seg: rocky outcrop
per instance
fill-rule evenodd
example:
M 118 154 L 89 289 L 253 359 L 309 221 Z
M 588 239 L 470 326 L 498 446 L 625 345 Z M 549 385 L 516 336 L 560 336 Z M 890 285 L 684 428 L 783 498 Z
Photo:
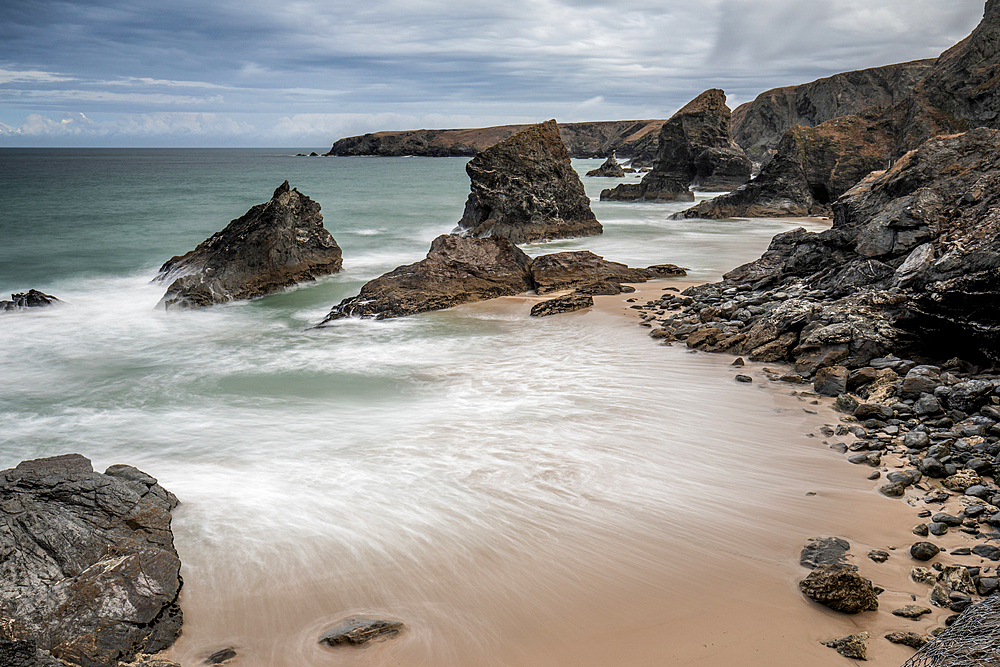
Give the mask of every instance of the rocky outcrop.
M 525 129 L 506 140 L 480 153 L 467 164 L 466 169 L 471 181 L 471 191 L 461 220 L 456 231 L 475 237 L 501 236 L 517 243 L 595 235 L 604 230 L 592 213 L 589 199 L 560 138 L 556 122 L 551 120 Z
M 425 259 L 413 264 L 402 266 L 365 284 L 358 296 L 345 299 L 331 311 L 321 324 L 352 316 L 380 319 L 386 319 L 446 308 L 470 302 L 523 293 L 534 288 L 529 268 L 531 259 L 507 238 L 496 236 L 481 239 L 444 234 L 435 239 Z
M 103 474 L 94 472 L 88 459 L 76 454 L 24 462 L 0 474 L 0 655 L 11 660 L 3 664 L 31 666 L 72 665 L 83 667 L 113 667 L 133 659 L 138 653 L 154 653 L 171 646 L 179 633 L 182 616 L 178 605 L 180 560 L 173 546 L 170 511 L 177 505 L 177 499 L 146 474 L 130 466 L 114 465 Z
M 647 173 L 640 184 L 625 184 L 601 192 L 601 200 L 626 201 L 692 201 L 694 197 L 689 189 L 714 190 L 730 190 L 750 181 L 751 162 L 730 136 L 730 111 L 725 102 L 723 90 L 713 89 L 703 93 L 686 105 L 661 127 L 659 139 L 659 152 L 653 170 Z
M 247 299 L 276 292 L 300 282 L 340 271 L 342 266 L 341 250 L 332 236 L 324 227 L 319 204 L 294 189 L 286 181 L 274 191 L 271 201 L 253 207 L 245 214 L 183 256 L 172 257 L 160 269 L 156 281 L 172 281 L 161 301 L 165 308 L 187 308 L 202 307 L 233 300 Z
M 800 229 L 778 235 L 760 259 L 729 272 L 722 283 L 697 287 L 684 292 L 690 303 L 671 297 L 654 307 L 685 311 L 664 317 L 665 335 L 688 337 L 705 327 L 711 331 L 696 338 L 698 348 L 745 354 L 754 360 L 794 362 L 798 372 L 808 376 L 825 366 L 859 367 L 891 353 L 942 360 L 960 354 L 965 358 L 997 360 L 1000 344 L 1000 312 L 994 307 L 1000 293 L 1000 130 L 979 129 L 960 135 L 935 138 L 897 162 L 890 171 L 871 175 L 835 203 L 833 228 L 817 234 Z M 908 391 L 914 392 L 924 385 L 915 376 Z
M 320 326 L 348 317 L 384 319 L 443 309 L 458 305 L 536 290 L 539 295 L 574 289 L 574 295 L 617 294 L 627 289 L 622 283 L 644 282 L 655 277 L 684 275 L 684 270 L 674 265 L 659 265 L 645 269 L 632 269 L 623 264 L 608 261 L 588 251 L 553 253 L 531 259 L 507 239 L 500 237 L 475 238 L 444 235 L 435 239 L 426 258 L 420 262 L 400 267 L 366 284 L 358 296 L 345 299 L 331 310 Z
M 908 93 L 889 107 L 873 106 L 858 113 L 822 123 L 814 128 L 792 127 L 782 138 L 774 158 L 744 191 L 683 213 L 684 217 L 727 217 L 754 215 L 801 215 L 803 211 L 816 211 L 864 177 L 868 170 L 886 168 L 893 161 L 935 135 L 958 133 L 977 127 L 1000 128 L 1000 104 L 995 93 L 1000 76 L 1000 13 L 994 0 L 986 3 L 983 21 L 970 36 L 935 60 Z M 920 71 L 921 66 L 910 64 L 910 74 Z M 787 196 L 794 189 L 794 197 Z
M 856 116 L 849 116 L 826 122 L 816 127 L 794 127 L 786 133 L 773 160 L 764 166 L 757 178 L 735 191 L 701 202 L 696 206 L 674 215 L 678 219 L 690 218 L 717 219 L 741 217 L 798 217 L 828 213 L 830 204 L 874 170 L 885 168 L 894 143 L 889 135 L 871 127 L 869 122 Z
M 624 178 L 626 172 L 618 162 L 613 152 L 599 168 L 587 172 L 585 176 L 592 177 Z
M 861 113 L 872 108 L 887 109 L 902 101 L 928 72 L 935 61 L 928 59 L 849 72 L 835 75 L 804 84 L 773 89 L 760 94 L 756 99 L 740 106 L 732 112 L 732 136 L 752 160 L 764 163 L 769 161 L 785 133 L 795 126 L 814 127 L 833 119 Z
M 54 296 L 48 295 L 31 288 L 28 292 L 22 293 L 15 293 L 11 295 L 11 300 L 0 300 L 0 313 L 16 311 L 31 308 L 44 307 L 57 304 L 62 302 Z
M 387 131 L 344 138 L 336 141 L 327 156 L 406 156 L 411 155 L 436 157 L 455 156 L 473 156 L 525 129 L 529 125 L 510 125 L 493 127 L 466 129 Z M 665 120 L 651 120 L 635 121 L 617 121 L 568 123 L 559 125 L 559 132 L 570 156 L 576 158 L 588 158 L 607 155 L 614 151 L 638 164 L 651 164 L 657 154 L 659 130 Z

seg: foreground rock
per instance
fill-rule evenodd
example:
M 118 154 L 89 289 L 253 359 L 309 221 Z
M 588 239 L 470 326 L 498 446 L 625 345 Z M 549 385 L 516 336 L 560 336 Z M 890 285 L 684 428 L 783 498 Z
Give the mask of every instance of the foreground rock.
M 156 281 L 172 280 L 161 302 L 167 308 L 183 308 L 204 307 L 233 300 L 247 299 L 273 293 L 298 283 L 340 271 L 342 266 L 341 250 L 332 236 L 324 227 L 319 204 L 294 189 L 286 181 L 274 191 L 271 201 L 256 206 L 186 254 L 172 258 L 160 268 Z
M 541 317 L 578 311 L 593 307 L 594 303 L 593 297 L 589 295 L 577 293 L 567 295 L 546 301 L 537 304 L 532 307 L 530 312 L 530 316 L 537 317 Z
M 370 643 L 385 641 L 399 635 L 404 628 L 404 624 L 400 622 L 358 617 L 347 619 L 325 632 L 319 641 L 330 646 L 348 645 L 355 646 L 362 646 Z
M 691 201 L 695 198 L 689 189 L 714 190 L 731 190 L 750 180 L 752 164 L 730 135 L 730 109 L 725 105 L 725 93 L 717 88 L 703 93 L 680 110 L 661 127 L 659 142 L 659 152 L 652 171 L 648 172 L 639 184 L 624 184 L 601 192 L 601 200 L 628 201 Z
M 867 661 L 867 642 L 870 638 L 870 634 L 866 632 L 862 632 L 838 639 L 826 642 L 821 642 L 826 646 L 835 649 L 839 654 L 851 659 Z
M 429 130 L 387 131 L 343 138 L 334 143 L 327 156 L 347 156 L 365 155 L 380 156 L 473 156 L 525 129 L 529 125 L 510 125 L 480 128 Z M 559 125 L 560 136 L 572 158 L 589 158 L 608 155 L 613 151 L 636 162 L 651 164 L 657 153 L 659 130 L 665 120 L 625 120 L 596 122 L 564 123 Z
M 800 555 L 800 564 L 806 567 L 815 568 L 823 565 L 846 564 L 850 546 L 849 542 L 841 538 L 833 537 L 826 538 L 812 538 L 803 548 Z
M 525 129 L 506 140 L 480 153 L 467 164 L 466 170 L 471 180 L 471 191 L 461 220 L 456 231 L 474 237 L 501 236 L 519 244 L 551 239 L 571 238 L 601 234 L 603 229 L 592 213 L 589 199 L 560 138 L 556 122 L 551 120 Z
M 585 176 L 592 177 L 600 177 L 623 178 L 626 173 L 623 168 L 618 162 L 614 153 L 607 158 L 607 160 L 598 168 L 587 172 Z
M 844 564 L 832 564 L 817 566 L 799 585 L 800 589 L 807 597 L 836 611 L 851 614 L 878 610 L 878 598 L 870 581 L 861 577 L 852 566 Z
M 130 466 L 114 465 L 103 474 L 94 472 L 89 461 L 77 454 L 27 461 L 0 474 L 0 652 L 13 665 L 77 665 L 83 667 L 114 667 L 141 654 L 156 653 L 172 645 L 179 633 L 182 619 L 177 600 L 181 585 L 179 574 L 180 562 L 173 546 L 170 511 L 178 504 L 176 498 L 157 484 L 155 479 Z
M 35 289 L 31 289 L 27 292 L 23 293 L 15 293 L 11 295 L 11 300 L 0 300 L 0 313 L 16 311 L 31 308 L 45 307 L 57 304 L 62 303 L 60 300 L 53 296 L 45 294 Z
M 402 266 L 366 284 L 358 296 L 345 299 L 333 309 L 320 325 L 348 317 L 384 319 L 443 309 L 458 305 L 536 290 L 539 295 L 573 289 L 577 295 L 618 294 L 626 289 L 621 283 L 640 283 L 655 277 L 684 275 L 684 270 L 673 265 L 660 265 L 644 269 L 632 269 L 623 264 L 608 261 L 588 251 L 574 251 L 544 255 L 532 259 L 504 237 L 477 238 L 443 235 L 435 239 L 426 258 L 414 264 Z

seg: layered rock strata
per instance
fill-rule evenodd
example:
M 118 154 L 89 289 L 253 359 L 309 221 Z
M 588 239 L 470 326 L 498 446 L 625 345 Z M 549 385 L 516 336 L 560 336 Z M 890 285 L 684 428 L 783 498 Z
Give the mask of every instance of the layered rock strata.
M 155 281 L 171 281 L 161 303 L 165 308 L 189 308 L 204 307 L 233 300 L 248 299 L 276 292 L 298 283 L 340 271 L 342 266 L 342 253 L 334 238 L 324 227 L 319 204 L 294 189 L 286 181 L 274 191 L 270 201 L 253 207 L 246 213 L 184 255 L 171 258 L 161 267 Z
M 592 213 L 589 199 L 560 138 L 556 122 L 551 120 L 527 128 L 477 155 L 465 166 L 471 181 L 471 192 L 457 230 L 463 234 L 478 237 L 501 236 L 517 243 L 596 235 L 604 230 Z
M 173 545 L 170 514 L 178 500 L 146 474 L 130 466 L 114 465 L 103 474 L 95 473 L 88 459 L 76 454 L 24 462 L 0 475 L 0 653 L 27 667 L 65 665 L 84 667 L 114 667 L 143 653 L 155 653 L 171 646 L 179 634 L 182 618 L 177 600 L 181 587 L 179 559 Z
M 730 109 L 725 105 L 725 93 L 717 88 L 703 93 L 683 107 L 661 127 L 659 139 L 659 152 L 652 171 L 648 172 L 639 184 L 624 184 L 601 192 L 601 200 L 626 201 L 691 201 L 695 198 L 689 189 L 714 190 L 731 190 L 750 180 L 752 164 L 730 135 Z
M 623 264 L 608 261 L 587 251 L 548 254 L 532 259 L 507 239 L 500 237 L 475 238 L 444 235 L 435 239 L 426 258 L 416 263 L 399 267 L 363 286 L 359 295 L 345 299 L 331 310 L 320 326 L 347 317 L 384 319 L 443 309 L 466 303 L 519 294 L 533 290 L 543 294 L 575 289 L 574 295 L 616 294 L 629 289 L 621 283 L 643 282 L 654 277 L 684 274 L 684 270 L 673 265 L 660 265 L 646 269 L 631 269 Z

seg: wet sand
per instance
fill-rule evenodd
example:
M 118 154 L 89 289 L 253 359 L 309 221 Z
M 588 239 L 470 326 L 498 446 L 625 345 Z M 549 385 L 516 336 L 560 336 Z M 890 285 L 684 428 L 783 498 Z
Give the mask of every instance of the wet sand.
M 543 524 L 510 527 L 523 534 L 524 549 L 511 549 L 498 535 L 461 545 L 435 544 L 405 556 L 384 554 L 351 561 L 322 556 L 329 545 L 318 535 L 314 544 L 300 544 L 259 572 L 233 572 L 210 581 L 189 566 L 185 572 L 185 631 L 170 657 L 193 667 L 214 651 L 232 645 L 240 655 L 232 664 L 259 667 L 339 665 L 527 665 L 580 667 L 689 665 L 766 667 L 843 666 L 848 660 L 820 643 L 864 630 L 870 632 L 869 665 L 896 667 L 914 652 L 881 639 L 889 631 L 927 632 L 951 613 L 939 608 L 919 622 L 895 617 L 889 612 L 916 599 L 925 606 L 929 588 L 908 580 L 915 508 L 879 495 L 866 467 L 852 466 L 824 442 L 818 427 L 839 421 L 830 401 L 809 394 L 807 386 L 770 382 L 762 364 L 731 368 L 732 357 L 689 352 L 683 345 L 663 346 L 644 336 L 631 305 L 692 284 L 677 278 L 637 285 L 637 293 L 595 298 L 595 309 L 556 317 L 610 328 L 623 345 L 637 346 L 643 357 L 665 356 L 679 363 L 693 353 L 717 388 L 719 430 L 730 417 L 771 411 L 787 426 L 779 437 L 749 423 L 731 436 L 749 457 L 733 461 L 727 479 L 745 480 L 746 488 L 726 488 L 715 502 L 712 477 L 692 481 L 705 497 L 678 496 L 645 509 L 641 526 L 623 516 L 620 525 L 586 525 L 587 501 L 581 498 L 578 509 L 555 509 Z M 799 550 L 810 537 L 840 535 L 852 543 L 851 560 L 864 576 L 885 588 L 879 611 L 850 616 L 831 611 L 802 597 L 796 585 L 809 571 L 798 564 Z M 362 649 L 326 649 L 315 642 L 323 630 L 351 614 L 404 620 L 409 629 L 399 638 Z M 524 313 L 542 297 L 520 296 L 460 307 L 471 313 Z M 879 565 L 865 557 L 870 548 L 890 550 L 890 560 Z M 734 383 L 736 372 L 754 377 L 753 385 Z M 947 544 L 961 543 L 963 536 L 946 536 Z M 934 560 L 951 562 L 945 553 Z

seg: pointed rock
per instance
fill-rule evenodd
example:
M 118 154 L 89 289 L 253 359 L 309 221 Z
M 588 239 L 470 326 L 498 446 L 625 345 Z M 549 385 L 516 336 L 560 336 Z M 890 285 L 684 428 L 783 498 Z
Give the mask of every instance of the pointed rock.
M 172 258 L 162 266 L 155 281 L 172 281 L 160 303 L 167 308 L 179 307 L 184 308 L 202 307 L 233 300 L 247 299 L 276 292 L 300 282 L 340 271 L 342 266 L 341 250 L 332 236 L 324 227 L 319 204 L 294 189 L 286 181 L 274 191 L 271 201 L 256 206 L 186 254 Z
M 467 164 L 466 170 L 471 180 L 471 192 L 456 232 L 479 238 L 497 236 L 509 239 L 514 243 L 527 243 L 545 240 L 590 236 L 602 233 L 603 229 L 592 213 L 582 182 L 573 168 L 554 119 L 521 130 L 509 138 L 480 153 Z

